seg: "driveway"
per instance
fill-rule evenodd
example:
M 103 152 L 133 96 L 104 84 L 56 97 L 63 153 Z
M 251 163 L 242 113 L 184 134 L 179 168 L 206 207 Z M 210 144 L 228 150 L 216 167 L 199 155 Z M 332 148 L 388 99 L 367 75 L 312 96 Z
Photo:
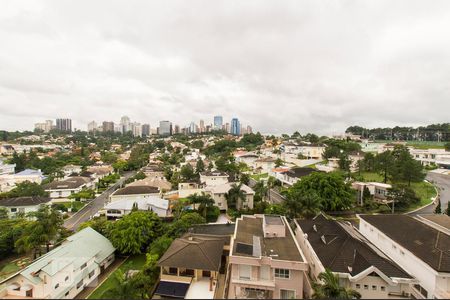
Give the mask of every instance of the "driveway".
M 76 231 L 80 224 L 89 220 L 93 216 L 101 209 L 103 208 L 109 197 L 113 192 L 121 186 L 125 180 L 131 177 L 137 173 L 135 170 L 130 172 L 126 172 L 122 178 L 117 181 L 114 185 L 110 187 L 106 190 L 99 196 L 90 202 L 84 207 L 65 221 L 64 225 L 67 229 Z
M 450 200 L 450 175 L 442 174 L 431 172 L 429 172 L 426 177 L 426 179 L 435 185 L 438 189 L 440 195 L 441 211 L 444 212 L 447 207 L 448 203 Z M 436 206 L 437 205 L 433 204 L 420 210 L 415 212 L 414 214 L 433 214 Z

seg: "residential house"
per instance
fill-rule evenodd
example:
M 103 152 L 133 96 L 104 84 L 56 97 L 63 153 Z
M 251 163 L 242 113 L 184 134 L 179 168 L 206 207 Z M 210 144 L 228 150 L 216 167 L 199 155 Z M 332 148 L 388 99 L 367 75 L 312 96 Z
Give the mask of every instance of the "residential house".
M 139 211 L 151 211 L 157 214 L 159 217 L 164 218 L 170 216 L 169 201 L 158 197 L 151 196 L 151 197 L 135 199 L 123 199 L 112 202 L 107 204 L 104 209 L 106 210 L 106 217 L 109 219 L 117 219 L 122 217 L 132 212 L 134 206 L 136 206 Z
M 15 164 L 6 164 L 2 161 L 4 160 L 0 160 L 0 176 L 3 175 L 10 175 L 15 173 Z
M 77 175 L 81 173 L 82 171 L 82 167 L 78 165 L 68 164 L 70 165 L 67 165 L 62 168 L 62 172 L 63 172 L 65 177 L 69 177 L 70 175 L 77 174 Z
M 309 264 L 309 274 L 312 279 L 319 282 L 319 274 L 328 269 L 338 276 L 340 287 L 350 288 L 360 293 L 363 299 L 388 299 L 409 298 L 412 286 L 418 282 L 412 276 L 376 247 L 355 228 L 350 223 L 335 221 L 320 214 L 312 219 L 295 219 L 295 236 L 305 257 Z
M 440 167 L 446 168 L 450 168 L 450 152 L 443 149 L 417 149 L 410 147 L 409 150 L 411 154 L 414 159 L 420 161 L 422 165 L 427 166 L 432 165 L 436 165 Z
M 357 202 L 361 205 L 363 205 L 363 197 L 364 189 L 367 188 L 373 198 L 373 200 L 384 204 L 393 202 L 387 200 L 388 192 L 392 187 L 392 185 L 383 183 L 375 182 L 353 182 L 352 184 L 352 188 L 356 190 L 357 190 Z
M 249 166 L 253 166 L 258 159 L 259 157 L 258 155 L 250 152 L 246 152 L 246 153 L 239 155 L 238 153 L 237 157 L 235 153 L 236 161 L 238 163 L 244 163 Z
M 15 188 L 17 184 L 27 181 L 31 183 L 36 183 L 41 184 L 43 179 L 45 179 L 45 177 L 41 171 L 41 170 L 26 169 L 22 171 L 15 174 L 4 175 L 0 175 L 0 192 L 7 192 Z
M 293 168 L 286 171 L 279 175 L 282 175 L 278 178 L 282 183 L 283 184 L 289 186 L 291 186 L 301 179 L 301 178 L 309 175 L 314 172 L 321 172 L 316 169 L 307 167 L 296 167 L 298 168 Z
M 35 196 L 37 197 L 20 197 L 12 198 L 0 199 L 0 207 L 6 208 L 8 213 L 9 217 L 14 217 L 18 214 L 26 214 L 37 211 L 41 205 L 49 204 L 51 199 L 47 197 L 41 197 Z
M 172 184 L 164 178 L 149 177 L 143 178 L 145 179 L 135 181 L 127 185 L 130 186 L 150 186 L 159 188 L 162 191 L 170 191 L 172 188 Z
M 94 180 L 94 181 L 99 182 L 97 181 L 107 176 L 112 174 L 114 171 L 113 167 L 111 165 L 107 164 L 100 164 L 102 165 L 96 165 L 90 166 L 85 170 L 90 173 L 91 173 Z
M 67 199 L 71 195 L 79 192 L 83 189 L 88 189 L 92 187 L 92 181 L 86 177 L 77 176 L 73 177 L 70 177 L 66 179 L 59 181 L 54 181 L 48 184 L 44 185 L 45 192 L 49 192 L 53 202 L 57 202 L 59 198 L 60 200 Z
M 412 289 L 411 294 L 414 298 L 421 299 L 427 298 L 432 299 L 450 299 L 450 217 L 446 216 L 435 218 L 427 218 L 411 215 L 359 215 L 359 229 L 362 234 L 405 270 L 419 281 Z
M 217 171 L 213 171 L 209 172 L 204 172 L 200 173 L 200 183 L 205 185 L 208 186 L 215 186 L 224 184 L 229 182 L 228 181 L 229 175 L 223 172 Z
M 229 299 L 237 298 L 246 299 L 289 299 L 304 298 L 303 290 L 304 282 L 307 278 L 308 265 L 303 256 L 287 220 L 284 216 L 264 215 L 244 215 L 236 220 L 236 228 L 231 242 L 230 249 L 228 280 L 229 284 L 226 294 Z
M 0 282 L 0 298 L 7 299 L 15 299 L 19 298 L 26 299 L 74 299 L 86 286 L 95 286 L 99 275 L 114 261 L 114 248 L 109 240 L 97 232 L 93 228 L 88 227 L 67 238 L 63 244 L 40 257 L 32 263 L 12 276 Z
M 276 159 L 272 157 L 267 157 L 263 158 L 256 159 L 253 165 L 254 170 L 259 173 L 261 174 L 268 173 L 271 169 L 275 168 L 275 165 Z
M 154 178 L 165 179 L 164 173 L 164 169 L 158 164 L 150 164 L 148 165 L 142 169 L 143 173 L 145 174 L 147 178 Z
M 157 263 L 161 269 L 160 274 L 160 280 L 154 294 L 163 298 L 204 299 L 214 299 L 219 280 L 219 274 L 223 261 L 223 257 L 224 249 L 227 239 L 223 237 L 219 237 L 191 234 L 186 234 L 184 237 L 175 239 L 167 250 Z
M 211 196 L 215 202 L 215 205 L 218 206 L 221 211 L 225 211 L 228 210 L 228 206 L 227 202 L 226 195 L 233 186 L 234 185 L 238 185 L 238 183 L 223 183 L 225 184 L 211 186 L 207 186 L 203 189 L 205 193 L 211 195 Z M 241 191 L 243 191 L 245 195 L 245 200 L 239 198 L 236 205 L 237 210 L 244 209 L 253 209 L 253 203 L 255 192 L 248 186 L 242 183 L 241 187 Z
M 136 186 L 131 186 L 129 185 L 117 190 L 111 194 L 109 198 L 111 202 L 126 199 L 133 200 L 137 200 L 142 198 L 159 197 L 161 193 L 160 189 L 156 187 L 144 185 Z
M 197 194 L 201 194 L 203 191 L 203 185 L 199 183 L 199 181 L 194 180 L 192 181 L 180 182 L 178 185 L 178 197 L 181 198 L 186 198 L 192 195 Z
M 14 154 L 15 150 L 13 146 L 14 145 L 6 144 L 1 144 L 0 147 L 0 155 L 9 156 Z

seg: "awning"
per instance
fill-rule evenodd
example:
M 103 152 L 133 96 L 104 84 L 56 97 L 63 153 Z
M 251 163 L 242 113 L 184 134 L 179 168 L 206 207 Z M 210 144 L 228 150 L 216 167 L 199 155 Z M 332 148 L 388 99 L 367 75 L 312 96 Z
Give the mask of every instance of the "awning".
M 187 292 L 189 288 L 190 284 L 186 283 L 177 282 L 161 281 L 160 282 L 155 292 L 155 294 L 162 296 L 173 297 L 178 298 L 182 298 L 184 299 Z

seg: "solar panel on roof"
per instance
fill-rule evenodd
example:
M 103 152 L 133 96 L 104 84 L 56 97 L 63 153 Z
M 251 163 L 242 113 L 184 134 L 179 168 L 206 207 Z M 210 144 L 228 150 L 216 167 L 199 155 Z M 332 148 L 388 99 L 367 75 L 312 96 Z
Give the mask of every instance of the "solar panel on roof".
M 189 288 L 190 284 L 186 283 L 160 281 L 160 282 L 155 292 L 157 295 L 169 297 L 184 298 Z
M 240 243 L 238 242 L 236 246 L 236 252 L 238 253 L 250 255 L 253 255 L 253 245 L 246 244 Z

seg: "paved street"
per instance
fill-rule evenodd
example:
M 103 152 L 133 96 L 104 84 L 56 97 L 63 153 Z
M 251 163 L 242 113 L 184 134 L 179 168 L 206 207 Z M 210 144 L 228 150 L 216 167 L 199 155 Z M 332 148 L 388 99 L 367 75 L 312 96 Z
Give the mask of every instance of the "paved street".
M 73 230 L 77 230 L 80 224 L 90 219 L 90 217 L 94 216 L 99 210 L 103 208 L 105 203 L 108 199 L 111 193 L 113 193 L 116 189 L 122 185 L 125 180 L 131 177 L 137 173 L 135 170 L 131 172 L 126 172 L 123 177 L 119 180 L 112 186 L 110 187 L 99 196 L 93 200 L 84 207 L 70 218 L 65 221 L 64 226 L 68 229 Z
M 450 175 L 441 174 L 429 172 L 427 175 L 426 179 L 431 182 L 438 187 L 440 195 L 441 209 L 443 213 L 446 208 L 450 199 Z M 418 211 L 414 214 L 430 214 L 434 213 L 435 205 L 433 204 Z

